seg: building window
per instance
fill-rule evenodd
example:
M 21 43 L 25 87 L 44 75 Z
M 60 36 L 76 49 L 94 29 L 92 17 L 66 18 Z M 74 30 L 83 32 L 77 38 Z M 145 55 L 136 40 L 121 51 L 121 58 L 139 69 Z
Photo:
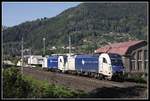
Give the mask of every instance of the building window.
M 147 71 L 148 65 L 148 54 L 147 50 L 144 50 L 144 71 L 148 72 Z
M 135 60 L 131 60 L 131 71 L 134 71 L 135 69 Z
M 148 59 L 148 55 L 147 50 L 144 50 L 144 60 L 147 60 Z
M 142 55 L 142 50 L 140 50 L 139 49 L 138 54 L 137 60 L 138 59 L 137 63 L 138 61 L 137 66 L 137 71 L 143 70 L 142 69 L 142 57 L 143 53 Z
M 148 61 L 145 61 L 144 64 L 144 71 L 147 72 L 148 65 Z
M 135 60 L 136 58 L 136 56 L 135 51 L 132 55 L 132 60 Z
M 142 50 L 141 50 L 139 51 L 138 52 L 138 60 L 142 60 Z
M 136 57 L 135 51 L 131 56 L 131 66 L 130 70 L 133 71 L 135 70 L 135 63 L 136 59 L 135 61 Z
M 137 67 L 137 71 L 140 71 L 142 68 L 142 61 L 140 60 L 138 60 Z

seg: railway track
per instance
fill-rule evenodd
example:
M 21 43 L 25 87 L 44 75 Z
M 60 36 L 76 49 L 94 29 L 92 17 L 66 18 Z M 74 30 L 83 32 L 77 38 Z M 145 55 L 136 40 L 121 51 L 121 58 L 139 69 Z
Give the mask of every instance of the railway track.
M 96 88 L 109 87 L 113 87 L 124 88 L 138 86 L 146 87 L 148 85 L 144 84 L 139 84 L 131 82 L 117 82 L 105 80 L 99 80 L 94 78 L 82 77 L 84 76 L 79 76 L 68 74 L 59 73 L 55 72 L 45 71 L 40 68 L 30 68 L 26 67 L 25 69 L 24 67 L 24 73 L 25 75 L 29 75 L 37 79 L 41 80 L 45 80 L 49 82 L 50 83 L 63 85 L 74 89 L 86 91 L 86 92 L 90 92 L 92 90 Z

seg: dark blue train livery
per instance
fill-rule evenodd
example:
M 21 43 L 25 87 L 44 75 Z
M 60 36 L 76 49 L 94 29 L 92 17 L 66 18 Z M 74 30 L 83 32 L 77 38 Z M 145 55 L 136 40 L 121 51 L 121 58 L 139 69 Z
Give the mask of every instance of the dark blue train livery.
M 80 71 L 83 72 L 81 71 L 88 72 L 98 72 L 98 59 L 99 57 L 98 56 L 88 55 L 77 55 L 75 59 L 75 69 L 76 71 Z
M 60 56 L 50 56 L 49 58 L 48 56 L 47 63 L 47 67 L 49 68 L 53 68 L 58 69 L 58 57 Z

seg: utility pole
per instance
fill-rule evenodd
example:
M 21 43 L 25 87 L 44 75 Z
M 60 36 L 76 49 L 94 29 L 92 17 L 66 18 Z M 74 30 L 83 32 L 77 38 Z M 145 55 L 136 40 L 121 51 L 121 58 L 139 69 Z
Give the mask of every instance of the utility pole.
M 71 38 L 69 33 L 69 53 L 71 56 Z
M 21 50 L 22 60 L 22 66 L 21 71 L 23 75 L 23 68 L 24 64 L 23 59 L 23 38 L 22 36 L 21 48 L 22 52 Z
M 44 47 L 43 52 L 43 56 L 45 56 L 45 40 L 46 40 L 44 36 L 43 41 L 43 49 Z
M 32 67 L 31 62 L 31 47 L 30 50 L 30 67 Z

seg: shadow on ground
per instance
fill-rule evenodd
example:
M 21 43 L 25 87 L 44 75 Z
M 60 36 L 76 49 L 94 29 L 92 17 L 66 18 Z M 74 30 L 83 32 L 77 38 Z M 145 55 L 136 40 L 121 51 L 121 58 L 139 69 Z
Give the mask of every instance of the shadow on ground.
M 113 87 L 107 87 L 99 88 L 95 89 L 89 93 L 85 96 L 83 97 L 88 98 L 86 97 L 91 98 L 147 98 L 147 90 L 146 92 L 147 88 L 146 87 L 136 86 L 132 87 L 125 88 Z

